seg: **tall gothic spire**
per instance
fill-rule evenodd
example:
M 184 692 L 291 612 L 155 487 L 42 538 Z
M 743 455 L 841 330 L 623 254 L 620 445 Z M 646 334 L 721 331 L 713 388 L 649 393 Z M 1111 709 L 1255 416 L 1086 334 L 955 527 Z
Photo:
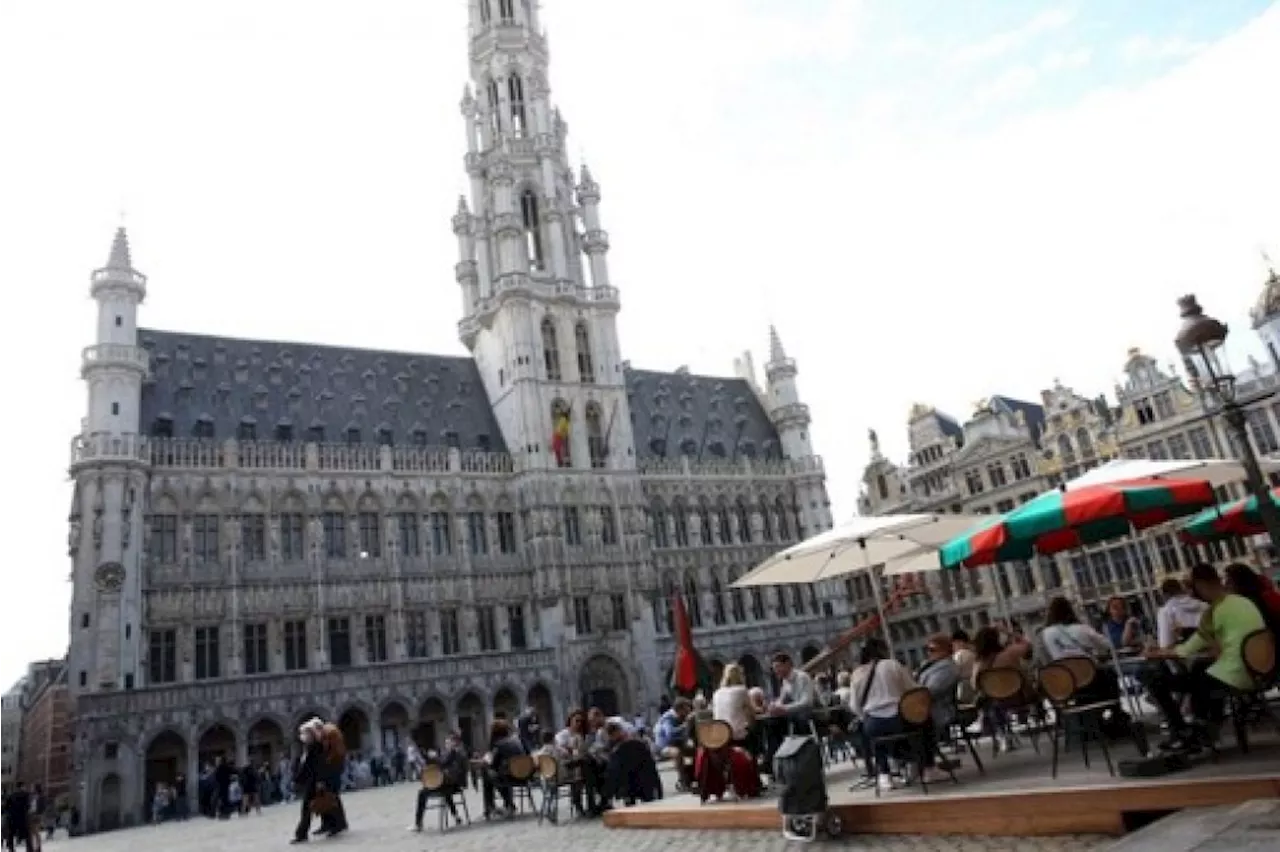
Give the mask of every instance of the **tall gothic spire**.
M 769 329 L 770 345 L 770 362 L 779 363 L 786 360 L 786 355 L 778 332 L 775 325 L 771 324 Z
M 130 247 L 125 227 L 120 225 L 115 233 L 106 268 L 120 270 L 132 270 Z

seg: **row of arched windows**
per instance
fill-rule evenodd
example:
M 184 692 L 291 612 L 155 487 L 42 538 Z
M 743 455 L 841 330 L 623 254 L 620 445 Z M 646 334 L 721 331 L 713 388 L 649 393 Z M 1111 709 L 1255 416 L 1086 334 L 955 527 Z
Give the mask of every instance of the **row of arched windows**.
M 735 527 L 739 543 L 753 544 L 755 533 L 752 523 L 753 508 L 761 517 L 761 542 L 788 541 L 799 532 L 798 510 L 779 496 L 772 502 L 762 496 L 754 505 L 741 497 L 731 505 L 722 500 L 714 508 L 705 498 L 692 511 L 681 499 L 674 500 L 669 510 L 659 499 L 650 504 L 651 539 L 655 548 L 690 547 L 690 522 L 697 523 L 702 545 L 734 543 Z
M 547 379 L 551 381 L 563 381 L 564 372 L 562 366 L 557 330 L 550 316 L 544 318 L 541 324 L 541 339 L 544 356 L 544 365 Z M 574 343 L 579 382 L 590 384 L 594 382 L 594 366 L 591 351 L 589 334 L 585 322 L 579 321 L 574 328 Z
M 691 627 L 718 626 L 764 620 L 769 617 L 767 595 L 772 595 L 777 618 L 801 617 L 820 614 L 821 608 L 814 585 L 775 586 L 771 588 L 753 587 L 745 589 L 731 587 L 739 576 L 737 571 L 729 571 L 727 590 L 718 577 L 712 576 L 708 587 L 710 611 L 706 611 L 704 599 L 694 576 L 686 576 L 681 584 L 669 575 L 664 585 L 664 594 L 655 599 L 655 624 L 669 633 L 674 631 L 674 617 L 672 602 L 677 595 L 682 599 Z

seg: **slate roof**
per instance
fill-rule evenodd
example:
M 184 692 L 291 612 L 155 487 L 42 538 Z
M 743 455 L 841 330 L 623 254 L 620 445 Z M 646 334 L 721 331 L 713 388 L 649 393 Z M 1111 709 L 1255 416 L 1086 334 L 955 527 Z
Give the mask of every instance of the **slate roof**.
M 1020 400 L 1000 395 L 996 395 L 991 398 L 992 405 L 1000 405 L 1011 411 L 1021 411 L 1033 441 L 1038 446 L 1045 427 L 1045 414 L 1043 406 L 1039 404 Z
M 141 429 L 153 433 L 159 420 L 167 419 L 174 437 L 233 438 L 251 432 L 257 440 L 275 440 L 279 427 L 289 427 L 292 439 L 369 443 L 388 442 L 395 445 L 446 446 L 502 452 L 507 450 L 474 362 L 466 357 L 398 353 L 307 344 L 246 340 L 139 328 L 139 343 L 151 353 L 152 378 L 142 388 Z
M 684 371 L 660 372 L 627 368 L 625 378 L 638 459 L 671 458 L 688 455 L 704 460 L 729 459 L 747 457 L 779 459 L 783 456 L 778 434 L 751 386 L 745 379 L 693 375 Z

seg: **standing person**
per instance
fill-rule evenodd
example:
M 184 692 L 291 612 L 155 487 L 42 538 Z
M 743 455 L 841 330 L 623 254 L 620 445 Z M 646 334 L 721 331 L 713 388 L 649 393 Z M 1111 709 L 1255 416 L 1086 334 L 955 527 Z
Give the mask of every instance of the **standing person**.
M 540 720 L 535 706 L 531 703 L 517 719 L 517 727 L 519 738 L 527 753 L 532 754 L 538 748 L 542 738 Z
M 319 723 L 319 737 L 322 744 L 324 759 L 324 774 L 322 780 L 326 789 L 333 794 L 334 806 L 322 821 L 321 832 L 331 837 L 346 831 L 348 826 L 341 795 L 343 788 L 343 778 L 347 760 L 346 744 L 341 730 L 334 723 Z
M 229 819 L 233 807 L 230 801 L 230 790 L 235 771 L 227 757 L 223 756 L 218 759 L 214 774 L 214 779 L 217 796 L 215 807 L 217 818 L 222 819 Z
M 308 842 L 313 813 L 311 808 L 313 800 L 321 789 L 324 757 L 323 750 L 313 723 L 319 720 L 313 720 L 299 727 L 299 736 L 303 749 L 293 780 L 293 785 L 301 803 L 300 818 L 291 843 L 296 844 Z
M 13 791 L 4 802 L 4 816 L 8 826 L 8 835 L 5 839 L 7 852 L 14 852 L 16 839 L 21 839 L 25 847 L 29 841 L 30 833 L 30 825 L 29 821 L 31 805 L 31 797 L 25 786 L 24 782 L 18 780 Z

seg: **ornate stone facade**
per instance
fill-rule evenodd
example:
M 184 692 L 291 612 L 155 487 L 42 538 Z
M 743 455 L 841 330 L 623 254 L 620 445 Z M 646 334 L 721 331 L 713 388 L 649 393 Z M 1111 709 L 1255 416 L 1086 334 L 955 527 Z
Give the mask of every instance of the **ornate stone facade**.
M 462 105 L 470 143 L 465 165 L 474 189 L 452 219 L 462 257 L 454 271 L 465 309 L 458 333 L 474 357 L 460 358 L 221 338 L 137 328 L 148 279 L 135 270 L 123 229 L 91 285 L 99 306 L 98 335 L 82 361 L 91 409 L 72 451 L 73 498 L 67 541 L 74 568 L 68 680 L 76 701 L 74 759 L 79 807 L 90 829 L 137 821 L 153 784 L 182 776 L 193 786 L 205 759 L 274 760 L 289 751 L 297 724 L 313 714 L 337 720 L 357 751 L 383 751 L 415 738 L 429 745 L 453 727 L 478 744 L 490 717 L 534 704 L 552 724 L 581 703 L 620 713 L 655 710 L 675 652 L 668 618 L 671 595 L 683 594 L 702 653 L 715 664 L 739 659 L 758 682 L 773 651 L 812 655 L 849 620 L 847 602 L 830 588 L 729 592 L 731 580 L 778 548 L 831 527 L 824 469 L 809 440 L 809 410 L 799 399 L 796 367 L 773 330 L 763 384 L 746 356 L 730 378 L 631 369 L 616 336 L 619 291 L 609 284 L 599 185 L 585 168 L 575 178 L 565 153 L 565 127 L 546 87 L 546 49 L 533 4 L 472 1 L 470 44 L 472 85 Z

